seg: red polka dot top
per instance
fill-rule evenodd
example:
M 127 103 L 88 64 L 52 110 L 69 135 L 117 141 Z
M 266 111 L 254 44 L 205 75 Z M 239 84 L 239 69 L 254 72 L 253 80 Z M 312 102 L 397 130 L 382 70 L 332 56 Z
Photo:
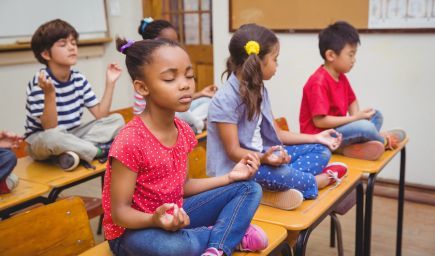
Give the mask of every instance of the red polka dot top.
M 136 186 L 133 194 L 132 207 L 137 210 L 147 213 L 154 213 L 156 208 L 165 203 L 175 203 L 182 208 L 183 198 L 183 186 L 186 178 L 187 160 L 187 156 L 197 143 L 197 141 L 192 130 L 187 123 L 175 118 L 174 122 L 178 130 L 178 135 L 176 143 L 171 147 L 164 146 L 160 142 L 149 130 L 140 118 L 136 115 L 119 133 L 112 144 L 109 154 L 109 158 L 115 158 L 132 171 L 137 173 L 137 177 Z M 102 198 L 103 203 L 104 215 L 103 225 L 106 239 L 111 240 L 121 236 L 126 229 L 113 223 L 111 216 L 110 187 L 111 181 L 111 166 L 108 161 L 106 169 Z

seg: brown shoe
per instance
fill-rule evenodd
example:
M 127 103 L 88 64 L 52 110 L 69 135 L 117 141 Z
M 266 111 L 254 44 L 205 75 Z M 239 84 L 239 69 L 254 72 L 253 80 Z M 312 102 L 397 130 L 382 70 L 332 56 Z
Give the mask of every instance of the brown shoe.
M 367 160 L 376 160 L 380 157 L 381 157 L 385 150 L 384 146 L 381 142 L 377 141 L 369 141 L 367 142 L 354 144 L 347 146 L 343 148 L 342 154 L 347 157 L 362 159 Z
M 386 140 L 385 147 L 387 149 L 392 150 L 396 149 L 401 142 L 406 138 L 406 133 L 404 130 L 400 129 L 395 129 L 384 132 L 381 133 L 381 134 L 384 138 Z
M 303 194 L 299 191 L 295 189 L 288 189 L 290 190 L 280 192 L 263 190 L 263 196 L 261 202 L 261 204 L 267 205 L 272 207 L 279 208 L 285 210 L 292 210 L 298 208 L 302 203 L 304 199 L 303 198 Z

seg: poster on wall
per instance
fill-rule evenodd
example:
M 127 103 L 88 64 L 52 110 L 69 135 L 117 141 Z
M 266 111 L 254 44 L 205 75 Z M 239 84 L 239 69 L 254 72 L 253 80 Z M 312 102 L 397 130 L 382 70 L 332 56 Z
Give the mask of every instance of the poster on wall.
M 435 28 L 435 0 L 369 0 L 369 22 L 368 27 L 372 29 L 384 29 L 407 28 Z

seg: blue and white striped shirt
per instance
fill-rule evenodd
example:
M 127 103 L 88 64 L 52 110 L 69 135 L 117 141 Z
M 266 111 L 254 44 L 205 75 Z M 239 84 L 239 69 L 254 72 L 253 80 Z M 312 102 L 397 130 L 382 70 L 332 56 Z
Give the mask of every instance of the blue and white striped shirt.
M 80 125 L 81 118 L 83 114 L 83 107 L 91 108 L 99 103 L 97 98 L 86 78 L 77 71 L 71 70 L 70 79 L 66 82 L 61 82 L 57 80 L 48 68 L 45 68 L 46 78 L 50 77 L 55 87 L 56 95 L 56 105 L 58 117 L 58 126 L 67 130 L 70 130 Z M 26 92 L 27 99 L 26 104 L 26 113 L 25 138 L 36 132 L 43 130 L 41 123 L 40 117 L 43 113 L 44 107 L 44 93 L 38 85 L 38 72 L 28 84 Z

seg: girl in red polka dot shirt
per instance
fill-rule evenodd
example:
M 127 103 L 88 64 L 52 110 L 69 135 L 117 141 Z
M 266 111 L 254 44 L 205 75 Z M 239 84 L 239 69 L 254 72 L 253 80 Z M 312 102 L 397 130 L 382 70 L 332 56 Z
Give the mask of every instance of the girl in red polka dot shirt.
M 175 42 L 161 39 L 157 40 L 127 41 L 117 38 L 117 49 L 126 55 L 126 65 L 133 82 L 134 90 L 146 99 L 147 106 L 144 112 L 132 120 L 121 130 L 111 146 L 103 190 L 104 230 L 112 251 L 115 255 L 201 255 L 205 256 L 218 255 L 231 255 L 235 249 L 252 251 L 264 249 L 267 245 L 267 238 L 260 228 L 250 223 L 262 197 L 261 186 L 250 180 L 255 174 L 259 165 L 259 158 L 254 154 L 247 154 L 227 175 L 203 179 L 187 179 L 187 156 L 197 142 L 193 133 L 188 124 L 175 117 L 175 112 L 188 111 L 195 88 L 193 68 L 186 52 Z

